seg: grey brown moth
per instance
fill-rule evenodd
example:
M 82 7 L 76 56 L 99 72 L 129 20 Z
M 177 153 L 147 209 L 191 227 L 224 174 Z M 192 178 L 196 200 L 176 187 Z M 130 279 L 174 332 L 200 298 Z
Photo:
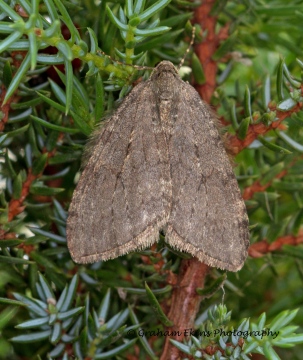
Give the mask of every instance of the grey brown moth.
M 163 60 L 153 71 L 149 79 L 137 85 L 130 93 L 100 131 L 91 155 L 78 183 L 71 202 L 67 222 L 67 240 L 69 250 L 74 261 L 78 263 L 87 263 L 111 259 L 127 253 L 148 247 L 159 239 L 159 230 L 165 231 L 165 241 L 176 249 L 189 253 L 208 265 L 236 272 L 242 267 L 247 255 L 249 243 L 248 219 L 245 206 L 231 164 L 216 126 L 214 116 L 193 87 L 182 80 L 173 64 Z

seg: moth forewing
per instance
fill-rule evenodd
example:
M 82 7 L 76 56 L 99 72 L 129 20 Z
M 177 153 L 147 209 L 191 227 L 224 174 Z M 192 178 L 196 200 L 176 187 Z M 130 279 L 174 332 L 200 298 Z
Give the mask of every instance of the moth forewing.
M 179 250 L 187 252 L 209 265 L 232 271 L 238 271 L 246 260 L 249 243 L 248 218 L 238 185 L 222 141 L 215 124 L 215 119 L 208 107 L 201 99 L 193 87 L 181 80 L 174 65 L 167 61 L 162 61 L 153 71 L 148 80 L 136 86 L 126 98 L 97 136 L 96 144 L 81 176 L 71 202 L 67 224 L 67 242 L 73 259 L 77 262 L 85 263 L 109 259 L 147 247 L 159 239 L 159 231 L 163 229 L 166 233 L 166 241 Z

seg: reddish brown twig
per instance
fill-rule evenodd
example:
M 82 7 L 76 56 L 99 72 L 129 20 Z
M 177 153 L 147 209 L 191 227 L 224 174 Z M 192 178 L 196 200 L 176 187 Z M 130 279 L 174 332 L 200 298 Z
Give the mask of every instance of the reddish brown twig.
M 270 181 L 263 185 L 260 182 L 260 180 L 258 180 L 248 187 L 244 189 L 243 194 L 243 199 L 246 200 L 250 200 L 256 192 L 264 192 L 267 188 L 271 186 L 273 180 Z M 283 169 L 280 173 L 276 175 L 274 179 L 280 179 L 287 175 L 290 168 L 297 162 L 299 158 L 296 158 L 288 164 L 285 169 Z
M 28 171 L 27 177 L 25 181 L 22 186 L 22 189 L 20 198 L 16 199 L 11 199 L 9 203 L 8 220 L 8 222 L 12 221 L 14 217 L 21 213 L 24 209 L 26 207 L 22 205 L 26 197 L 28 196 L 30 189 L 31 184 L 42 174 L 36 175 L 32 174 L 32 172 L 30 168 Z
M 8 222 L 11 222 L 14 218 L 16 216 L 22 212 L 25 208 L 26 207 L 22 204 L 28 195 L 30 190 L 30 187 L 34 180 L 35 180 L 42 174 L 36 175 L 32 174 L 32 172 L 30 168 L 28 171 L 27 177 L 25 181 L 22 185 L 21 196 L 17 199 L 11 199 L 8 206 Z M 16 237 L 15 234 L 6 232 L 4 229 L 0 229 L 0 240 L 8 239 L 14 237 Z
M 244 140 L 240 140 L 237 135 L 233 135 L 228 138 L 228 142 L 230 150 L 234 154 L 238 153 L 252 143 L 259 135 L 263 135 L 269 131 L 273 129 L 277 129 L 281 124 L 281 122 L 294 113 L 299 112 L 302 108 L 302 103 L 298 103 L 293 109 L 285 112 L 275 109 L 277 108 L 272 108 L 271 111 L 276 111 L 276 116 L 277 120 L 268 125 L 262 123 L 254 124 L 250 125 L 246 136 Z
M 210 12 L 215 2 L 214 0 L 205 0 L 201 6 L 196 9 L 194 17 L 193 22 L 194 23 L 200 24 L 203 30 L 207 31 L 206 37 L 202 43 L 195 45 L 195 52 L 199 59 L 201 64 L 203 65 L 203 69 L 206 77 L 205 83 L 201 85 L 195 85 L 196 90 L 198 91 L 202 99 L 209 103 L 214 91 L 216 86 L 217 62 L 212 59 L 212 56 L 217 49 L 218 45 L 223 38 L 224 31 L 218 34 L 217 35 L 215 31 L 217 22 L 217 18 L 213 16 L 210 16 Z
M 31 169 L 28 169 L 28 172 L 27 177 L 25 181 L 22 186 L 22 188 L 21 195 L 19 199 L 11 199 L 9 203 L 8 221 L 10 222 L 14 217 L 21 213 L 24 209 L 23 203 L 30 191 L 30 188 L 33 182 L 42 176 L 43 172 L 43 170 L 41 173 L 37 174 L 33 174 Z M 48 159 L 54 156 L 56 149 L 54 149 L 54 150 L 48 153 Z M 48 160 L 43 168 L 45 169 L 48 164 Z
M 265 240 L 260 241 L 251 245 L 249 248 L 249 256 L 254 257 L 252 258 L 257 258 L 261 257 L 266 254 L 273 251 L 280 250 L 283 246 L 284 245 L 291 245 L 295 246 L 300 244 L 303 243 L 303 231 L 300 231 L 298 235 L 297 236 L 291 235 L 282 236 L 271 243 L 269 243 Z
M 201 298 L 196 292 L 196 288 L 204 286 L 205 279 L 209 269 L 207 265 L 200 262 L 193 257 L 192 259 L 182 261 L 177 281 L 178 286 L 175 286 L 172 296 L 170 310 L 168 314 L 168 318 L 173 321 L 174 325 L 172 329 L 181 332 L 182 335 L 174 337 L 166 337 L 164 349 L 160 360 L 166 360 L 179 359 L 179 351 L 169 340 L 173 338 L 180 341 L 183 339 L 185 329 L 193 328 L 195 318 L 200 306 Z M 195 86 L 202 99 L 209 103 L 216 86 L 217 63 L 212 60 L 212 56 L 216 50 L 220 42 L 227 34 L 226 27 L 218 34 L 215 33 L 216 21 L 216 17 L 211 16 L 210 12 L 216 0 L 205 0 L 195 11 L 193 23 L 197 23 L 201 25 L 202 29 L 207 31 L 207 35 L 205 39 L 202 43 L 195 46 L 195 51 L 200 60 L 203 65 L 206 80 L 205 84 Z
M 33 182 L 41 177 L 43 173 L 43 170 L 41 173 L 37 174 L 33 174 L 31 168 L 29 168 L 28 171 L 26 180 L 24 181 L 22 185 L 21 196 L 17 199 L 11 199 L 8 206 L 8 222 L 12 221 L 13 219 L 25 209 L 25 207 L 23 204 L 25 200 L 29 194 L 31 185 L 33 184 Z M 0 229 L 0 239 L 8 239 L 13 237 L 12 233 L 8 233 L 6 232 L 2 229 Z M 54 156 L 56 152 L 56 147 L 55 149 L 48 153 L 48 159 Z M 48 160 L 43 168 L 45 169 L 48 164 Z M 60 134 L 59 137 L 60 137 L 64 134 Z
M 192 328 L 195 317 L 199 308 L 201 299 L 195 292 L 195 287 L 202 287 L 209 268 L 195 259 L 185 261 L 183 260 L 180 273 L 178 277 L 178 284 L 182 285 L 175 288 L 172 297 L 172 302 L 168 316 L 174 323 L 174 330 L 182 332 L 185 328 Z M 217 19 L 209 14 L 214 4 L 214 0 L 205 0 L 201 6 L 195 10 L 194 23 L 200 23 L 203 30 L 207 30 L 207 35 L 203 42 L 195 46 L 195 51 L 201 62 L 206 76 L 205 84 L 195 86 L 202 99 L 209 103 L 212 95 L 216 87 L 217 62 L 212 59 L 213 54 L 217 49 L 220 42 L 228 36 L 227 31 L 228 25 L 217 34 L 215 31 Z M 286 112 L 280 111 L 273 107 L 270 111 L 276 111 L 276 116 L 278 120 L 268 125 L 262 123 L 250 125 L 245 139 L 241 140 L 235 135 L 228 138 L 228 147 L 233 154 L 237 154 L 254 141 L 257 137 L 281 126 L 281 122 L 293 113 L 301 110 L 303 104 L 299 104 L 291 110 Z M 165 345 L 161 360 L 168 359 L 179 359 L 179 351 L 170 343 L 169 338 L 166 338 Z M 246 190 L 245 197 L 249 198 L 256 191 L 261 188 L 261 184 L 257 182 L 252 186 Z M 256 248 L 250 247 L 250 255 L 256 253 L 259 245 L 263 249 L 265 243 L 261 242 L 260 245 L 254 244 Z M 283 170 L 278 176 L 278 178 L 285 176 L 288 170 Z M 184 335 L 174 337 L 181 342 Z M 269 183 L 263 186 L 263 191 L 272 183 Z M 274 245 L 268 245 L 267 249 L 272 249 Z
M 9 116 L 10 107 L 12 102 L 16 101 L 16 98 L 18 98 L 14 95 L 9 98 L 6 103 L 6 104 L 3 105 L 3 103 L 6 93 L 6 89 L 3 84 L 1 87 L 0 101 L 1 107 L 1 111 L 3 114 L 2 118 L 0 121 L 0 132 L 3 132 L 6 124 L 8 120 Z
M 169 330 L 178 332 L 181 334 L 174 337 L 175 340 L 182 341 L 185 334 L 185 330 L 193 329 L 194 322 L 202 298 L 196 293 L 196 288 L 205 286 L 204 285 L 205 278 L 209 270 L 207 265 L 200 262 L 195 258 L 188 260 L 183 260 L 180 268 L 180 272 L 178 278 L 178 282 L 174 289 L 172 296 L 172 301 L 170 310 L 167 317 L 175 324 Z M 165 346 L 160 360 L 176 360 L 180 358 L 178 349 L 171 344 L 169 339 L 173 337 L 166 337 Z

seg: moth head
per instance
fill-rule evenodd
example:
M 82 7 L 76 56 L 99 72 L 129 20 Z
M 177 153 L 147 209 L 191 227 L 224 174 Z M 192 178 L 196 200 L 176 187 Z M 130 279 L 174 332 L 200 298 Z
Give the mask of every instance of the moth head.
M 150 80 L 153 86 L 153 89 L 160 99 L 165 100 L 171 100 L 174 96 L 174 91 L 176 88 L 176 81 L 180 80 L 177 69 L 175 67 L 171 62 L 167 61 L 161 61 L 156 67 L 153 71 L 151 75 Z

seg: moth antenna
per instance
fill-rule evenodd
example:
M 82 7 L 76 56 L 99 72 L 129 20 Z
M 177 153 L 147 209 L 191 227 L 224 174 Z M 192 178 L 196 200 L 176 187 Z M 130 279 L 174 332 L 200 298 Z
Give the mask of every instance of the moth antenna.
M 179 65 L 178 66 L 178 71 L 181 68 L 185 60 L 185 59 L 194 43 L 195 37 L 195 28 L 193 25 L 192 30 L 192 34 L 191 41 L 182 59 L 181 60 Z
M 114 59 L 109 55 L 108 55 L 103 51 L 100 49 L 98 49 L 97 52 L 104 56 L 108 57 L 112 62 L 122 65 L 126 65 L 131 66 L 136 69 L 139 70 L 152 70 L 155 68 L 146 66 L 134 65 L 126 64 L 118 60 Z M 179 70 L 182 66 L 185 60 L 185 59 L 189 52 L 191 48 L 194 43 L 195 37 L 195 28 L 193 25 L 192 30 L 192 34 L 190 43 L 184 55 L 179 64 L 177 69 Z
M 104 56 L 108 57 L 113 63 L 116 63 L 122 65 L 127 65 L 132 67 L 138 70 L 152 70 L 155 68 L 151 67 L 135 65 L 126 64 L 118 60 L 114 59 L 109 55 L 108 55 L 100 49 L 98 49 L 97 52 Z

